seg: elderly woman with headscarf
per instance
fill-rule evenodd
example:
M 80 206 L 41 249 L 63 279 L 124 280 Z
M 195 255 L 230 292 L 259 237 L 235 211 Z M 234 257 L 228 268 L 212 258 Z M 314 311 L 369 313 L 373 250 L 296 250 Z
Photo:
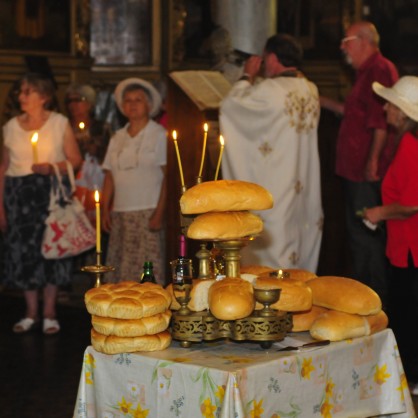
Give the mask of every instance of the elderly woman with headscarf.
M 383 87 L 380 83 L 373 83 L 373 88 L 376 93 L 387 101 L 385 108 L 387 116 L 387 122 L 397 130 L 399 144 L 392 162 L 383 180 L 382 187 L 382 199 L 383 205 L 364 210 L 364 218 L 373 224 L 377 224 L 382 221 L 386 221 L 387 235 L 386 255 L 389 259 L 392 269 L 389 291 L 389 314 L 390 324 L 395 333 L 407 377 L 412 385 L 412 392 L 418 395 L 418 357 L 413 335 L 418 328 L 418 77 L 406 76 L 401 78 L 390 88 Z
M 144 261 L 153 261 L 155 277 L 160 284 L 164 283 L 164 255 L 163 234 L 166 193 L 166 167 L 167 145 L 166 132 L 162 126 L 151 119 L 159 110 L 161 103 L 161 97 L 155 88 L 147 81 L 137 78 L 129 78 L 119 83 L 115 90 L 115 98 L 118 108 L 128 120 L 127 124 L 111 138 L 103 165 L 105 176 L 103 191 L 103 210 L 102 225 L 104 230 L 110 233 L 107 260 L 107 264 L 114 266 L 116 271 L 106 274 L 105 280 L 112 282 L 124 280 L 139 280 Z

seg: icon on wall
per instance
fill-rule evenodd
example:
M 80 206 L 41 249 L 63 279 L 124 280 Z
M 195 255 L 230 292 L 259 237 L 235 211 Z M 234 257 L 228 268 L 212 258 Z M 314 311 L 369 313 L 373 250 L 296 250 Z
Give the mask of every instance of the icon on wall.
M 91 0 L 91 27 L 90 54 L 95 60 L 95 64 L 100 65 L 151 65 L 152 1 L 148 0 Z

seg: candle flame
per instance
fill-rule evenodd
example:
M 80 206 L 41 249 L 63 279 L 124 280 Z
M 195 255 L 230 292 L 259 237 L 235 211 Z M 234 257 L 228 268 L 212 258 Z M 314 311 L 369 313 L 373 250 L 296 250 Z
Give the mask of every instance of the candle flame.
M 80 122 L 79 125 L 80 130 L 83 130 L 85 127 L 85 123 L 84 122 Z
M 204 123 L 204 127 L 203 127 L 205 132 L 206 132 L 207 134 L 208 130 L 209 127 L 207 123 Z
M 98 190 L 96 190 L 94 194 L 94 198 L 96 203 L 99 203 L 100 201 L 100 195 Z
M 177 134 L 176 130 L 173 130 L 172 135 L 173 139 L 176 140 L 177 140 Z
M 224 139 L 222 135 L 221 134 L 219 138 L 221 146 L 223 147 L 225 142 L 224 143 Z
M 31 138 L 31 142 L 34 144 L 36 144 L 38 140 L 38 132 L 35 132 L 32 136 Z

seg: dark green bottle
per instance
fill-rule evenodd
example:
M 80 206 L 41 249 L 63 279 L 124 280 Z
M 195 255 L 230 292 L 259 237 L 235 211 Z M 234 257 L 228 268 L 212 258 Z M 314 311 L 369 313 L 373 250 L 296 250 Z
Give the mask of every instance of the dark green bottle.
M 142 272 L 140 283 L 150 282 L 153 283 L 157 283 L 153 272 L 153 263 L 150 261 L 145 261 L 144 263 L 143 270 L 143 274 Z

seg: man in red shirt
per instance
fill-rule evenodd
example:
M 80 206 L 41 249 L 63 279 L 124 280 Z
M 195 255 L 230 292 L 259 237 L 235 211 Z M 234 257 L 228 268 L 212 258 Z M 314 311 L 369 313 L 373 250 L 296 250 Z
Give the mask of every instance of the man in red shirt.
M 366 227 L 357 213 L 367 207 L 381 205 L 381 182 L 392 157 L 387 134 L 387 125 L 382 102 L 372 91 L 372 81 L 378 81 L 385 86 L 391 86 L 398 80 L 398 73 L 394 64 L 383 56 L 379 49 L 379 35 L 374 25 L 369 22 L 356 22 L 346 30 L 346 37 L 341 40 L 341 49 L 345 55 L 347 61 L 356 71 L 356 78 L 352 89 L 343 104 L 328 98 L 321 98 L 321 106 L 343 115 L 337 142 L 336 173 L 342 177 L 345 197 L 347 231 L 352 255 L 353 277 L 372 287 L 381 297 L 385 303 L 387 292 L 387 261 L 385 255 L 385 234 L 382 229 L 371 230 Z

